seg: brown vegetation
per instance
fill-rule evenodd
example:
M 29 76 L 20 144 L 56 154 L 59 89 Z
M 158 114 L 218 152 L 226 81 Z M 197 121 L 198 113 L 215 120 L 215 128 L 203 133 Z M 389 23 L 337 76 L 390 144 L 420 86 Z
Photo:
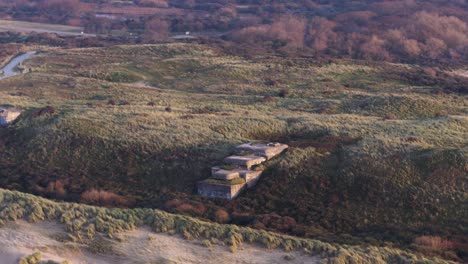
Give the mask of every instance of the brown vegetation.
M 282 89 L 281 88 L 278 94 L 278 96 L 283 98 L 288 96 L 289 94 L 289 90 L 285 88 Z
M 50 106 L 47 106 L 45 107 L 37 110 L 33 113 L 33 117 L 37 117 L 42 116 L 48 114 L 52 114 L 56 112 L 54 111 L 56 111 L 54 107 Z
M 15 2 L 0 0 L 0 16 L 22 20 L 37 21 L 85 26 L 85 32 L 108 34 L 115 37 L 106 41 L 131 43 L 138 42 L 148 43 L 166 40 L 171 34 L 189 31 L 226 33 L 222 38 L 231 42 L 215 42 L 223 48 L 253 57 L 273 52 L 283 55 L 305 55 L 317 57 L 343 57 L 359 59 L 430 63 L 439 62 L 453 63 L 466 61 L 468 57 L 468 31 L 466 2 L 453 0 L 442 2 L 433 0 L 418 4 L 413 1 L 365 0 L 348 2 L 303 0 L 292 2 L 271 1 L 267 3 L 260 1 L 250 1 L 247 9 L 237 8 L 237 2 L 231 0 L 220 3 L 213 1 L 148 0 L 136 0 L 133 4 L 113 3 L 109 1 L 96 1 L 92 2 L 76 0 L 56 1 L 36 1 L 24 0 Z
M 456 252 L 466 252 L 467 245 L 462 243 L 458 243 L 447 239 L 442 238 L 438 236 L 422 236 L 415 238 L 413 243 L 411 247 L 427 255 L 438 255 L 442 256 L 447 259 L 458 261 L 459 259 Z
M 437 236 L 420 236 L 422 237 L 417 237 L 414 241 L 414 245 L 426 247 L 435 250 L 441 250 L 453 249 L 455 244 L 451 241 Z
M 116 194 L 112 192 L 92 189 L 81 194 L 81 202 L 96 205 L 103 206 L 126 207 L 131 206 L 135 203 L 132 199 Z
M 226 210 L 222 209 L 218 209 L 215 213 L 215 220 L 219 223 L 226 223 L 230 221 L 230 216 L 228 212 Z
M 277 99 L 271 96 L 265 96 L 262 98 L 262 102 L 267 103 L 272 103 L 277 101 Z

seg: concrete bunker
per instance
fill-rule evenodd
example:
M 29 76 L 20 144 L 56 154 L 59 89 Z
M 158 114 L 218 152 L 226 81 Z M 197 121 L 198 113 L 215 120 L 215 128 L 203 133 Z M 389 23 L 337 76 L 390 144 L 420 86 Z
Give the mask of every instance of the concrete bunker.
M 264 144 L 256 143 L 248 143 L 237 146 L 235 150 L 236 154 L 225 158 L 224 165 L 212 167 L 211 173 L 211 177 L 198 183 L 198 194 L 204 196 L 212 198 L 217 198 L 232 199 L 238 196 L 242 190 L 255 186 L 263 172 L 258 166 L 280 154 L 288 149 L 288 145 L 279 143 L 268 143 Z

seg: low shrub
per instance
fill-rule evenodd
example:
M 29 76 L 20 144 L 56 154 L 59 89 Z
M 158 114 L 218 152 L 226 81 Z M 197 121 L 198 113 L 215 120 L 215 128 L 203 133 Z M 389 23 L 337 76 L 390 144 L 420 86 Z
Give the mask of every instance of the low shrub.
M 289 94 L 289 90 L 285 88 L 281 89 L 280 89 L 278 93 L 278 96 L 284 98 L 288 96 Z
M 230 221 L 230 216 L 228 212 L 226 210 L 222 209 L 217 209 L 215 213 L 215 220 L 219 223 L 226 223 Z
M 37 117 L 42 116 L 48 114 L 52 114 L 56 112 L 54 111 L 56 111 L 54 107 L 50 106 L 47 106 L 45 107 L 37 110 L 33 113 L 33 117 Z
M 265 96 L 262 98 L 262 102 L 267 103 L 273 103 L 277 101 L 278 100 L 271 96 Z
M 283 80 L 279 79 L 273 79 L 269 78 L 265 80 L 264 83 L 265 85 L 270 86 L 275 86 L 283 83 Z
M 454 248 L 454 244 L 451 240 L 444 239 L 438 236 L 421 236 L 414 239 L 414 245 L 421 246 L 434 250 L 443 250 L 452 249 Z
M 109 254 L 113 252 L 112 245 L 110 242 L 105 240 L 105 239 L 99 237 L 92 240 L 88 248 L 91 252 L 99 254 Z
M 127 207 L 133 205 L 134 201 L 130 198 L 119 195 L 112 192 L 92 189 L 93 190 L 86 191 L 81 194 L 81 201 L 85 203 L 103 206 L 108 206 Z
M 42 257 L 41 253 L 37 252 L 30 255 L 23 257 L 19 260 L 18 264 L 39 264 L 42 259 Z
M 206 247 L 211 249 L 213 246 L 210 241 L 205 239 L 203 242 L 203 245 Z

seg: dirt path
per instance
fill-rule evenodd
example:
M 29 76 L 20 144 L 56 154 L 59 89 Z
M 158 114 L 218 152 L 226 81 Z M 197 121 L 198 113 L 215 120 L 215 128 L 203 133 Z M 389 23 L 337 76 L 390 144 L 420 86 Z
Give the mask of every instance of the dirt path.
M 185 263 L 207 264 L 214 263 L 263 263 L 267 264 L 284 263 L 319 263 L 319 259 L 299 252 L 287 253 L 281 250 L 270 250 L 250 245 L 246 245 L 235 253 L 231 253 L 227 247 L 217 246 L 210 248 L 204 247 L 200 241 L 188 241 L 181 238 L 152 232 L 147 228 L 142 228 L 119 235 L 121 242 L 106 240 L 106 244 L 112 245 L 112 250 L 105 254 L 93 254 L 83 245 L 69 242 L 65 243 L 59 241 L 66 237 L 66 233 L 62 225 L 48 222 L 42 222 L 33 224 L 22 221 L 17 221 L 8 224 L 0 229 L 0 264 L 17 264 L 19 258 L 39 251 L 45 260 L 63 261 L 67 260 L 74 264 L 85 264 L 89 263 L 98 264 L 110 263 L 114 264 L 141 263 Z M 289 256 L 290 260 L 286 260 L 285 256 Z
M 162 90 L 162 89 L 158 87 L 152 86 L 143 81 L 138 82 L 125 84 L 128 86 L 142 88 L 154 89 L 158 90 Z

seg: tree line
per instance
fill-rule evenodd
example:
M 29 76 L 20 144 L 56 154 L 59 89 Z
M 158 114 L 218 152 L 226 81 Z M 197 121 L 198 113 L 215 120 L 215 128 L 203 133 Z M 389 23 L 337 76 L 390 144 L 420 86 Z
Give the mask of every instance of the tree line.
M 286 56 L 303 55 L 321 57 L 345 57 L 358 59 L 412 62 L 462 62 L 468 59 L 468 3 L 464 0 L 450 0 L 446 1 L 430 0 L 426 1 L 406 0 L 363 0 L 359 1 L 313 0 L 288 1 L 282 0 L 138 0 L 115 4 L 108 0 L 16 0 L 0 0 L 0 15 L 7 18 L 84 26 L 86 32 L 92 33 L 109 34 L 113 32 L 123 32 L 133 36 L 139 43 L 149 43 L 167 40 L 171 35 L 182 32 L 216 32 L 222 39 L 221 45 L 250 56 L 261 55 L 272 52 Z

